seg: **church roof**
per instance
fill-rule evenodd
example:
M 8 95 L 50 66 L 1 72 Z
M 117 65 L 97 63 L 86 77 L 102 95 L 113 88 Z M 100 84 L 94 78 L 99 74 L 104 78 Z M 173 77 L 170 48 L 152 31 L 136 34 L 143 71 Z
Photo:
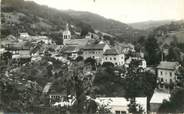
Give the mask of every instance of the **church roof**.
M 63 46 L 62 52 L 67 53 L 79 52 L 78 51 L 80 50 L 75 46 L 65 46 L 64 48 Z
M 120 53 L 115 49 L 107 49 L 104 53 L 104 55 L 118 55 Z
M 65 41 L 65 45 L 69 45 L 82 46 L 80 47 L 87 45 L 89 41 L 89 39 L 70 39 L 72 40 L 67 40 Z
M 88 44 L 85 48 L 84 46 L 84 50 L 102 50 L 104 48 L 106 44 L 93 44 L 89 45 Z

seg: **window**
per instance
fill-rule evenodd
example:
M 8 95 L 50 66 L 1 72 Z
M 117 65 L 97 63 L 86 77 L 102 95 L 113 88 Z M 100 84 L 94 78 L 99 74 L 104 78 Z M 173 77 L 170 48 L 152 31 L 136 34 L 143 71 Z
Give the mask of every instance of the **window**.
M 172 77 L 172 72 L 170 72 L 170 76 Z
M 104 58 L 107 60 L 107 57 Z
M 115 60 L 116 60 L 115 56 L 114 59 Z
M 121 114 L 126 114 L 126 112 L 125 111 L 121 111 Z
M 163 74 L 161 70 L 160 73 L 161 76 Z
M 116 62 L 115 65 L 118 65 Z
M 110 59 L 111 60 L 112 60 L 111 56 Z
M 161 78 L 161 82 L 163 82 L 163 78 Z
M 120 111 L 115 111 L 115 114 L 120 114 Z
M 125 58 L 123 57 L 122 55 L 121 59 Z

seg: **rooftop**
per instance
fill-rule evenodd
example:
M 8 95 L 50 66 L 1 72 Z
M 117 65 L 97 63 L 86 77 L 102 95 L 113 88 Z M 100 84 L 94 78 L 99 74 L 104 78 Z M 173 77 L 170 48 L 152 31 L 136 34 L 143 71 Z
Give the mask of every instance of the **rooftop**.
M 176 68 L 179 64 L 178 62 L 171 62 L 165 61 L 161 61 L 159 65 L 158 64 L 157 69 L 162 69 L 175 70 Z
M 103 103 L 104 105 L 107 104 L 110 106 L 117 106 L 128 107 L 129 101 L 124 97 L 98 97 L 100 98 L 96 98 L 95 101 L 100 104 L 102 105 Z M 145 112 L 146 110 L 147 112 L 147 98 L 145 97 L 136 97 L 136 102 L 141 105 Z
M 169 100 L 170 96 L 170 94 L 169 93 L 159 92 L 154 92 L 154 93 L 150 101 L 150 103 L 156 103 L 161 104 L 162 103 L 164 99 L 167 100 Z
M 30 47 L 25 45 L 25 42 L 20 42 L 22 43 L 17 43 L 9 44 L 4 48 L 7 50 L 29 50 L 30 48 Z
M 115 49 L 107 49 L 104 53 L 104 55 L 118 55 L 120 53 Z
M 43 90 L 43 93 L 48 93 L 52 85 L 52 83 L 48 82 L 45 86 Z
M 62 52 L 67 53 L 78 52 L 80 50 L 75 46 L 66 46 L 62 48 Z
M 88 44 L 85 48 L 84 46 L 84 50 L 102 50 L 104 48 L 106 44 L 93 44 L 89 45 Z
M 72 39 L 70 40 L 66 40 L 65 43 L 67 45 L 77 45 L 82 47 L 88 44 L 89 40 L 90 39 Z

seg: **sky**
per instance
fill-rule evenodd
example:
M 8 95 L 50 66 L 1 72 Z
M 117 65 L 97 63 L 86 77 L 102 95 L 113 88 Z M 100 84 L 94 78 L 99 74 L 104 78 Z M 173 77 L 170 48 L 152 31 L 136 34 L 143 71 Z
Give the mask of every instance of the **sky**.
M 179 20 L 184 19 L 184 0 L 31 0 L 37 3 L 58 9 L 65 10 L 69 10 L 69 9 L 73 10 L 82 11 L 87 11 L 98 14 L 107 18 L 117 20 L 126 23 L 132 23 L 145 21 L 164 20 Z

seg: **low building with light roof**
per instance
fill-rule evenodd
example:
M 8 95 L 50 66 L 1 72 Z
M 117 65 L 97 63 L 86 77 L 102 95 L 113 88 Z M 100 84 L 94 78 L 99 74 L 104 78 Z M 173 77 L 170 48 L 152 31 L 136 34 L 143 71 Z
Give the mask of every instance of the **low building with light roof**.
M 155 91 L 150 101 L 150 111 L 153 112 L 158 112 L 159 109 L 164 100 L 165 100 L 169 101 L 170 95 L 169 93 L 161 92 L 162 91 L 158 92 L 160 91 Z
M 129 113 L 128 108 L 129 108 L 128 106 L 130 102 L 131 101 L 129 101 L 124 97 L 98 97 L 100 98 L 96 98 L 95 101 L 96 101 L 98 105 L 103 105 L 108 107 L 105 108 L 111 109 L 109 110 L 113 113 L 111 114 L 125 114 Z M 136 103 L 140 105 L 144 111 L 142 112 L 145 113 L 147 112 L 147 98 L 145 97 L 136 97 L 135 99 Z

